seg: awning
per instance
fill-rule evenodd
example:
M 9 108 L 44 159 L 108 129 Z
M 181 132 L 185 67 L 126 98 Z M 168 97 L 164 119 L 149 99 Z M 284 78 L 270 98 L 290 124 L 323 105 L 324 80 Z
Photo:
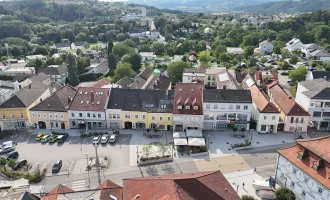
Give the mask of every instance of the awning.
M 205 142 L 204 138 L 188 138 L 188 146 L 205 146 Z
M 174 145 L 178 146 L 183 145 L 188 145 L 187 139 L 185 138 L 174 138 Z
M 174 132 L 173 134 L 173 138 L 186 138 L 186 136 L 185 132 Z
M 191 129 L 187 129 L 186 132 L 187 137 L 190 137 L 199 138 L 203 137 L 202 132 L 201 130 Z

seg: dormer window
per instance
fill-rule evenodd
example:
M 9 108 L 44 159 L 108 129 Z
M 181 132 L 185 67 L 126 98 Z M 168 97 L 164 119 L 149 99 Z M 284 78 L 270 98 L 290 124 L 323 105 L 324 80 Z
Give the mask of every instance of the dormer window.
M 298 154 L 297 158 L 301 160 L 303 159 L 303 155 L 299 153 Z
M 181 110 L 182 108 L 181 104 L 180 106 L 179 104 L 178 109 Z
M 312 168 L 316 170 L 318 170 L 318 168 L 319 166 L 315 163 L 314 162 Z
M 195 110 L 198 110 L 198 106 L 193 106 L 194 111 Z
M 190 106 L 185 106 L 185 109 L 189 110 L 190 108 Z

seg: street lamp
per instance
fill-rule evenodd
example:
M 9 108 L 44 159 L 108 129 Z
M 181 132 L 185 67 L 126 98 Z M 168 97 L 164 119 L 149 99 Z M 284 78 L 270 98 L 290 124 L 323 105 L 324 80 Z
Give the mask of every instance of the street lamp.
M 252 143 L 253 136 L 252 138 L 253 129 L 250 129 L 249 131 L 251 135 L 251 145 Z
M 90 182 L 89 169 L 88 159 L 88 155 L 86 152 L 85 156 L 87 163 L 88 179 L 89 181 L 88 187 L 90 190 Z
M 98 175 L 98 180 L 99 186 L 101 184 L 100 169 L 100 164 L 98 154 L 98 150 L 97 149 L 98 145 L 94 145 L 95 149 L 96 159 L 96 163 Z

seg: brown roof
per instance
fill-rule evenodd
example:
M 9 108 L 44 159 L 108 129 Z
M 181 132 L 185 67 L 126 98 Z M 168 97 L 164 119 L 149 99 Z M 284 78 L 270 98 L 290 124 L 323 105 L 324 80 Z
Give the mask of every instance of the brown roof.
M 121 188 L 120 186 L 109 180 L 105 180 L 102 184 L 97 187 L 96 189 L 108 189 Z
M 65 193 L 74 192 L 73 190 L 60 184 L 59 185 L 55 187 L 52 191 L 47 194 L 47 195 L 51 195 Z
M 163 89 L 167 90 L 169 87 L 171 83 L 171 81 L 170 77 L 167 76 L 163 74 L 162 73 L 159 77 L 155 77 L 151 80 L 146 88 L 149 89 Z
M 229 73 L 227 69 L 224 69 L 220 71 L 216 74 L 216 77 L 217 89 L 241 89 L 241 88 L 236 80 L 232 75 L 233 74 Z
M 330 188 L 329 176 L 330 172 L 330 149 L 329 145 L 330 141 L 330 135 L 325 137 L 316 138 L 308 140 L 297 140 L 297 143 L 293 146 L 285 148 L 279 149 L 278 148 L 277 152 L 287 159 L 314 179 L 316 180 L 326 187 Z M 317 171 L 313 167 L 314 162 L 315 163 L 319 164 L 323 162 L 323 166 L 320 166 Z M 304 152 L 302 151 L 306 151 L 301 161 L 298 157 L 298 152 Z
M 201 172 L 181 174 L 176 174 L 160 176 L 147 177 L 143 177 L 123 180 L 124 190 L 123 199 L 128 200 L 133 199 L 139 194 L 139 199 L 158 200 L 179 200 L 183 199 L 188 200 L 205 200 L 203 199 L 212 200 L 237 200 L 241 199 L 220 171 L 212 171 L 210 172 Z
M 272 95 L 274 99 L 274 102 L 280 107 L 281 111 L 285 113 L 285 115 L 290 116 L 310 116 L 308 112 L 293 100 L 291 96 L 290 98 L 277 83 L 276 85 L 274 80 L 273 82 L 267 85 L 267 86 L 269 89 L 269 91 Z
M 98 81 L 97 81 L 95 85 L 93 85 L 93 88 L 101 88 L 103 86 L 110 84 L 111 82 L 109 79 L 105 78 L 102 79 Z
M 173 114 L 181 114 L 198 115 L 202 115 L 203 113 L 203 109 L 202 105 L 203 99 L 202 100 L 203 88 L 203 84 L 197 83 L 177 83 L 176 86 L 173 105 Z M 194 110 L 190 104 L 192 104 L 192 102 L 195 106 L 199 106 L 197 110 Z M 184 108 L 186 104 L 190 106 L 190 110 Z M 180 106 L 181 104 L 182 108 L 183 109 L 178 109 L 179 104 Z
M 79 87 L 70 105 L 69 110 L 93 111 L 104 111 L 107 101 L 109 94 L 109 89 L 101 88 L 97 88 Z
M 256 105 L 259 111 L 259 112 L 264 113 L 279 113 L 279 112 L 275 106 L 270 102 L 269 101 L 268 97 L 266 97 L 266 94 L 262 91 L 255 85 L 254 85 L 250 87 L 250 90 L 253 101 Z

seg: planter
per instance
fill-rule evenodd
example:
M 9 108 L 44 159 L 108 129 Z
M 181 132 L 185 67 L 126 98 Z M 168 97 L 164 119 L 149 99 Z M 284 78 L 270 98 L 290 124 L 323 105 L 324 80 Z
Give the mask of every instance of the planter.
M 142 161 L 139 162 L 138 165 L 142 165 L 151 164 L 163 162 L 173 161 L 174 160 L 170 157 L 171 158 L 162 158 L 154 160 Z
M 202 152 L 200 153 L 191 153 L 191 156 L 194 157 L 204 156 L 209 154 L 209 152 Z
M 235 147 L 234 150 L 242 150 L 251 149 L 252 148 L 251 144 L 250 146 L 239 147 Z

